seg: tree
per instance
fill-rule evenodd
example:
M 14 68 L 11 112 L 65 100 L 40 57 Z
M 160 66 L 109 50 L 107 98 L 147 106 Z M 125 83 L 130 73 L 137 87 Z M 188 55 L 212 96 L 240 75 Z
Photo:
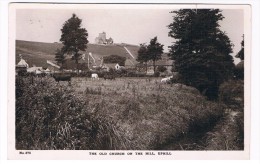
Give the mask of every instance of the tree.
M 243 40 L 241 42 L 241 50 L 239 51 L 235 57 L 240 58 L 242 60 L 244 60 L 244 35 L 242 36 Z
M 87 47 L 88 39 L 87 41 L 88 34 L 87 30 L 85 28 L 81 28 L 81 26 L 82 20 L 78 18 L 75 14 L 72 14 L 72 17 L 65 22 L 61 30 L 62 34 L 60 40 L 63 44 L 64 45 L 63 48 L 64 53 L 71 54 L 72 54 L 72 60 L 75 60 L 75 62 L 77 66 L 77 71 L 79 71 L 79 59 L 80 61 L 82 54 L 81 55 L 80 51 L 85 51 Z
M 161 44 L 157 41 L 157 37 L 153 37 L 155 38 L 151 39 L 150 43 L 147 47 L 147 54 L 149 55 L 149 59 L 153 61 L 153 65 L 154 71 L 154 73 L 156 69 L 155 66 L 155 61 L 159 60 L 160 58 L 161 60 L 161 56 L 163 52 L 163 46 L 165 46 Z
M 219 29 L 219 21 L 225 19 L 220 10 L 216 9 L 182 9 L 180 10 L 170 12 L 174 14 L 173 21 L 168 27 L 170 29 L 169 36 L 175 39 L 174 45 L 170 46 L 170 54 L 173 60 L 175 60 L 175 69 L 182 75 L 184 83 L 197 88 L 201 93 L 206 95 L 210 99 L 217 99 L 219 85 L 233 75 L 233 70 L 234 66 L 233 59 L 231 55 L 233 45 L 227 35 Z
M 241 59 L 240 63 L 239 63 L 236 65 L 234 73 L 236 78 L 239 79 L 244 79 L 244 34 L 243 37 L 242 35 L 243 39 L 241 42 L 241 50 L 237 53 L 238 54 L 234 57 L 239 58 Z
M 65 62 L 65 56 L 63 51 L 59 49 L 57 49 L 55 55 L 55 60 L 58 64 L 62 65 L 60 67 L 61 70 L 63 70 L 63 66 Z
M 143 44 L 140 44 L 140 47 L 138 51 L 138 55 L 136 61 L 138 61 L 138 62 L 143 64 L 144 62 L 146 69 L 146 73 L 147 71 L 147 63 L 150 59 L 149 60 L 149 55 L 147 51 L 147 46 L 144 42 Z

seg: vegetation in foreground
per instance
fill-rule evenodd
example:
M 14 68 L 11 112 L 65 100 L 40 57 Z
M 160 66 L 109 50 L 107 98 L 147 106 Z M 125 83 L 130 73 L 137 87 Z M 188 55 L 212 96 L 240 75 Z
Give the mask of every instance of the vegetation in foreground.
M 16 82 L 16 149 L 33 149 L 37 150 L 42 149 L 78 149 L 85 150 L 89 149 L 102 150 L 144 150 L 165 149 L 161 146 L 188 135 L 191 130 L 200 130 L 209 126 L 213 127 L 216 123 L 224 114 L 225 105 L 219 103 L 207 101 L 205 97 L 200 95 L 199 91 L 191 87 L 179 84 L 166 85 L 160 84 L 158 78 L 122 78 L 110 81 L 106 80 L 92 81 L 85 78 L 73 78 L 71 87 L 65 82 L 56 83 L 53 78 L 49 77 L 29 79 L 31 77 L 17 77 Z M 211 149 L 216 150 L 212 146 Z

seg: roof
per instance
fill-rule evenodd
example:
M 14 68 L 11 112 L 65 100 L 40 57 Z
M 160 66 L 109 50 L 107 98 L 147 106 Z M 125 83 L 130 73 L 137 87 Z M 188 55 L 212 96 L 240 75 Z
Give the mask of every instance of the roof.
M 29 66 L 24 59 L 21 59 L 20 62 L 18 62 L 17 66 L 20 67 L 24 67 L 28 68 Z

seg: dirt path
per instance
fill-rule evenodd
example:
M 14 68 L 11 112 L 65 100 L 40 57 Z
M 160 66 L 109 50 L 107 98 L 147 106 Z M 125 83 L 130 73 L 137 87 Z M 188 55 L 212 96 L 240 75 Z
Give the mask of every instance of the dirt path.
M 215 133 L 223 130 L 224 126 L 219 127 L 220 123 L 222 126 L 223 122 L 231 122 L 231 124 L 234 124 L 236 122 L 236 118 L 239 112 L 233 111 L 229 111 L 226 116 L 220 119 L 216 122 L 212 123 L 212 125 L 208 127 L 204 127 L 200 129 L 195 129 L 197 130 L 192 129 L 185 135 L 180 136 L 179 138 L 173 139 L 157 148 L 155 149 L 162 150 L 208 150 L 207 139 L 210 137 L 209 134 L 213 134 Z M 227 149 L 223 147 L 224 150 Z M 225 126 L 229 126 L 231 125 L 227 125 Z M 224 134 L 222 134 L 222 138 Z

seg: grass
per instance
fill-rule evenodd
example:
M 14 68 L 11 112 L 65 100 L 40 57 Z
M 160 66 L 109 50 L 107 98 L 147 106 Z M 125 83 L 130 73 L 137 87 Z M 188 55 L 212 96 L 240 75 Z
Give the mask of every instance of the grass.
M 225 115 L 218 124 L 214 127 L 213 131 L 208 133 L 207 138 L 206 144 L 207 142 L 206 150 L 243 150 L 244 148 L 244 124 L 243 120 L 244 116 L 242 112 L 230 112 Z
M 244 80 L 231 80 L 226 82 L 225 82 L 220 86 L 219 99 L 222 102 L 226 105 L 225 115 L 216 125 L 212 131 L 208 133 L 206 140 L 207 145 L 206 145 L 205 149 L 210 150 L 244 150 Z
M 165 149 L 164 145 L 173 142 L 179 141 L 179 138 L 189 135 L 191 130 L 195 131 L 200 130 L 206 127 L 214 127 L 215 123 L 224 115 L 225 106 L 220 103 L 207 101 L 205 97 L 201 96 L 198 90 L 181 84 L 161 84 L 159 78 L 151 78 L 148 80 L 145 78 L 118 78 L 115 80 L 92 80 L 89 78 L 72 78 L 72 86 L 68 86 L 67 82 L 62 82 L 58 85 L 50 76 L 45 78 L 36 78 L 35 83 L 31 85 L 27 79 L 21 80 L 23 84 L 17 83 L 19 93 L 17 99 L 17 119 L 16 123 L 17 129 L 17 148 L 22 149 L 68 149 L 127 150 L 146 150 Z M 36 121 L 37 126 L 32 126 L 33 121 Z M 171 150 L 183 149 L 179 147 Z M 196 149 L 204 149 L 197 146 Z M 46 103 L 50 100 L 52 104 Z M 204 145 L 211 144 L 205 142 Z M 23 91 L 27 96 L 24 97 Z M 23 135 L 19 134 L 23 131 Z
M 227 105 L 228 107 L 229 108 L 235 111 L 244 112 L 244 81 L 242 80 L 229 80 L 231 81 L 224 82 L 224 83 L 220 85 L 219 97 L 220 101 L 221 101 Z

